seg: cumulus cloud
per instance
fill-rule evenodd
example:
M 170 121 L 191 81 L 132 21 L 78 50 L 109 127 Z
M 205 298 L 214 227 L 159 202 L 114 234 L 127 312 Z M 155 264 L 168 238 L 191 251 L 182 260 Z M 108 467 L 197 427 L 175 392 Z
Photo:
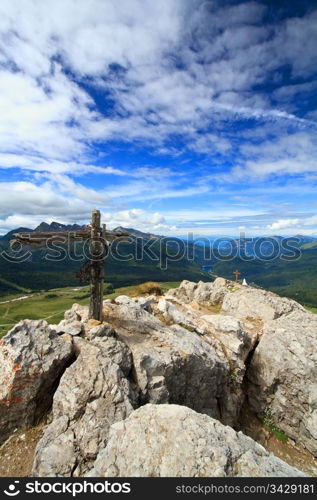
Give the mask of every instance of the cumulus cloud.
M 271 175 L 297 175 L 317 171 L 317 135 L 314 130 L 309 132 L 304 131 L 289 133 L 282 133 L 277 136 L 262 140 L 260 143 L 248 143 L 241 147 L 241 151 L 245 159 L 241 164 L 234 167 L 231 173 L 231 178 L 244 178 L 249 176 L 256 178 L 265 178 Z M 267 127 L 264 131 L 268 132 Z
M 276 231 L 283 229 L 286 229 L 295 227 L 300 228 L 303 226 L 315 226 L 317 223 L 317 215 L 312 216 L 300 218 L 286 219 L 281 219 L 267 226 L 269 230 Z
M 299 226 L 300 222 L 300 219 L 294 218 L 296 219 L 281 219 L 269 225 L 268 224 L 268 229 L 272 230 L 273 231 L 277 231 L 281 229 L 290 228 L 295 226 Z
M 183 200 L 213 195 L 223 184 L 288 175 L 298 176 L 315 173 L 317 156 L 314 123 L 316 116 L 313 109 L 301 105 L 303 95 L 306 103 L 315 90 L 317 10 L 283 16 L 270 17 L 266 2 L 232 2 L 193 0 L 133 0 L 93 0 L 78 2 L 70 0 L 4 0 L 0 4 L 0 168 L 3 182 L 2 192 L 9 191 L 1 197 L 0 210 L 4 228 L 14 223 L 17 209 L 22 217 L 63 217 L 79 221 L 96 204 L 118 222 L 130 217 L 146 203 Z M 166 224 L 160 211 L 136 216 L 136 222 L 162 229 Z M 121 158 L 118 167 L 108 161 L 110 152 L 128 149 L 137 159 L 130 163 Z M 169 155 L 171 163 L 138 161 L 139 150 L 144 150 L 155 158 Z M 111 215 L 123 204 L 131 215 Z M 236 217 L 253 217 L 254 211 L 261 215 L 265 211 L 262 207 Z M 8 182 L 8 175 L 15 175 L 16 170 L 21 171 L 19 182 Z M 187 163 L 190 159 L 195 167 L 186 180 Z M 225 211 L 218 219 L 228 222 Z M 233 218 L 230 222 L 238 227 L 240 222 Z M 167 229 L 176 225 L 168 219 Z M 231 210 L 238 214 L 237 206 Z
M 24 150 L 35 152 L 59 159 L 87 153 L 90 140 L 107 140 L 119 137 L 123 140 L 146 139 L 153 142 L 162 142 L 174 134 L 183 134 L 191 148 L 208 152 L 208 144 L 202 144 L 196 129 L 209 126 L 213 119 L 219 119 L 219 113 L 229 113 L 232 120 L 239 115 L 272 119 L 298 119 L 293 113 L 288 112 L 285 99 L 281 99 L 282 109 L 271 108 L 269 99 L 254 90 L 254 86 L 269 81 L 273 70 L 288 63 L 291 67 L 294 75 L 313 73 L 316 35 L 316 13 L 312 12 L 301 18 L 292 18 L 274 25 L 260 25 L 266 10 L 265 5 L 251 2 L 223 7 L 221 2 L 204 2 L 196 0 L 190 2 L 162 0 L 158 2 L 135 0 L 76 2 L 72 0 L 20 1 L 7 0 L 1 3 L 1 31 L 0 46 L 4 62 L 0 78 L 2 148 L 12 152 Z M 107 98 L 102 106 L 97 106 L 87 89 L 87 85 L 106 92 L 113 101 L 115 113 L 107 113 Z M 228 149 L 229 145 L 225 138 L 217 142 L 222 150 Z M 275 105 L 280 96 L 275 92 Z

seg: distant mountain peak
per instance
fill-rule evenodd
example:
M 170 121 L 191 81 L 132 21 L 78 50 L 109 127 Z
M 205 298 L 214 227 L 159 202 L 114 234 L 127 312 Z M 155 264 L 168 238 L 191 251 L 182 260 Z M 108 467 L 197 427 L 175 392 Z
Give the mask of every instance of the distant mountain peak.
M 115 228 L 114 231 L 125 231 L 131 234 L 132 235 L 143 238 L 149 239 L 156 238 L 154 239 L 164 238 L 164 236 L 158 235 L 151 233 L 146 233 L 133 228 L 129 228 L 121 226 L 119 226 Z
M 65 225 L 65 224 L 54 221 L 49 224 L 45 222 L 41 222 L 34 230 L 34 232 L 46 232 L 67 231 L 75 231 L 83 228 L 81 227 L 84 227 L 77 224 L 75 224 Z

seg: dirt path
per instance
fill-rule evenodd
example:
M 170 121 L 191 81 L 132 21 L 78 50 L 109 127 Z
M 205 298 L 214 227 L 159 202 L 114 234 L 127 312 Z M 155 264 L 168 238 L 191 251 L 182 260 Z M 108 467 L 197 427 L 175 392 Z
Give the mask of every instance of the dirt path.
M 24 431 L 19 430 L 0 447 L 0 477 L 29 477 L 31 473 L 35 449 L 37 444 L 43 433 L 44 429 L 44 424 L 38 424 L 40 425 Z
M 301 446 L 297 445 L 290 439 L 284 442 L 277 438 L 269 429 L 265 427 L 253 413 L 246 408 L 242 414 L 241 428 L 242 432 L 251 437 L 270 452 L 290 465 L 295 467 L 307 474 L 314 477 L 317 477 L 317 459 Z
M 31 297 L 33 297 L 33 295 L 26 295 L 28 296 L 24 296 L 9 300 L 0 302 L 0 305 L 9 303 L 17 301 L 19 301 L 27 299 Z

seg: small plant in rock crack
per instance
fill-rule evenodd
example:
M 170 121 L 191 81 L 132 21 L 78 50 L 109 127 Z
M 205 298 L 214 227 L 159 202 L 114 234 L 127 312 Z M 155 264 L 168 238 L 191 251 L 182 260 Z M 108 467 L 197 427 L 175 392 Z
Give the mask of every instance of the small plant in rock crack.
M 288 436 L 273 423 L 273 416 L 271 408 L 266 408 L 263 421 L 263 425 L 269 429 L 277 438 L 278 439 L 283 442 L 287 442 L 288 440 Z
M 191 332 L 195 332 L 195 328 L 189 325 L 183 323 L 179 323 L 179 327 L 180 326 L 185 329 Z
M 236 384 L 238 380 L 237 377 L 236 368 L 232 362 L 230 360 L 229 362 L 229 374 L 228 372 L 229 383 L 230 385 L 234 385 Z

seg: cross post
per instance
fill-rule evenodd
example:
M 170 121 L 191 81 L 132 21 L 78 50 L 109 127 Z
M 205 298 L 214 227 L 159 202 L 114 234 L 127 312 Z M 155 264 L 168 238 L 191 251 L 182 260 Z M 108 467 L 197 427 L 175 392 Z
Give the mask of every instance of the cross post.
M 41 232 L 23 233 L 15 233 L 11 245 L 17 242 L 23 245 L 38 247 L 45 245 L 53 239 L 63 244 L 80 239 L 84 241 L 89 241 L 90 258 L 88 263 L 82 269 L 79 275 L 85 279 L 89 276 L 90 280 L 90 293 L 89 318 L 102 321 L 104 273 L 104 264 L 108 246 L 114 241 L 118 239 L 126 241 L 126 238 L 130 236 L 130 233 L 120 229 L 107 232 L 105 223 L 101 226 L 101 215 L 99 210 L 93 210 L 92 212 L 90 228 L 86 226 L 76 231 Z
M 106 243 L 103 236 L 105 233 L 105 226 L 102 231 L 100 227 L 101 221 L 100 210 L 95 210 L 92 212 L 91 227 L 91 241 L 90 250 L 91 254 L 90 267 L 90 286 L 91 292 L 89 310 L 89 318 L 95 319 L 102 322 L 103 293 L 105 248 Z
M 234 271 L 233 273 L 235 276 L 235 281 L 238 282 L 239 280 L 239 275 L 242 273 L 238 270 Z

